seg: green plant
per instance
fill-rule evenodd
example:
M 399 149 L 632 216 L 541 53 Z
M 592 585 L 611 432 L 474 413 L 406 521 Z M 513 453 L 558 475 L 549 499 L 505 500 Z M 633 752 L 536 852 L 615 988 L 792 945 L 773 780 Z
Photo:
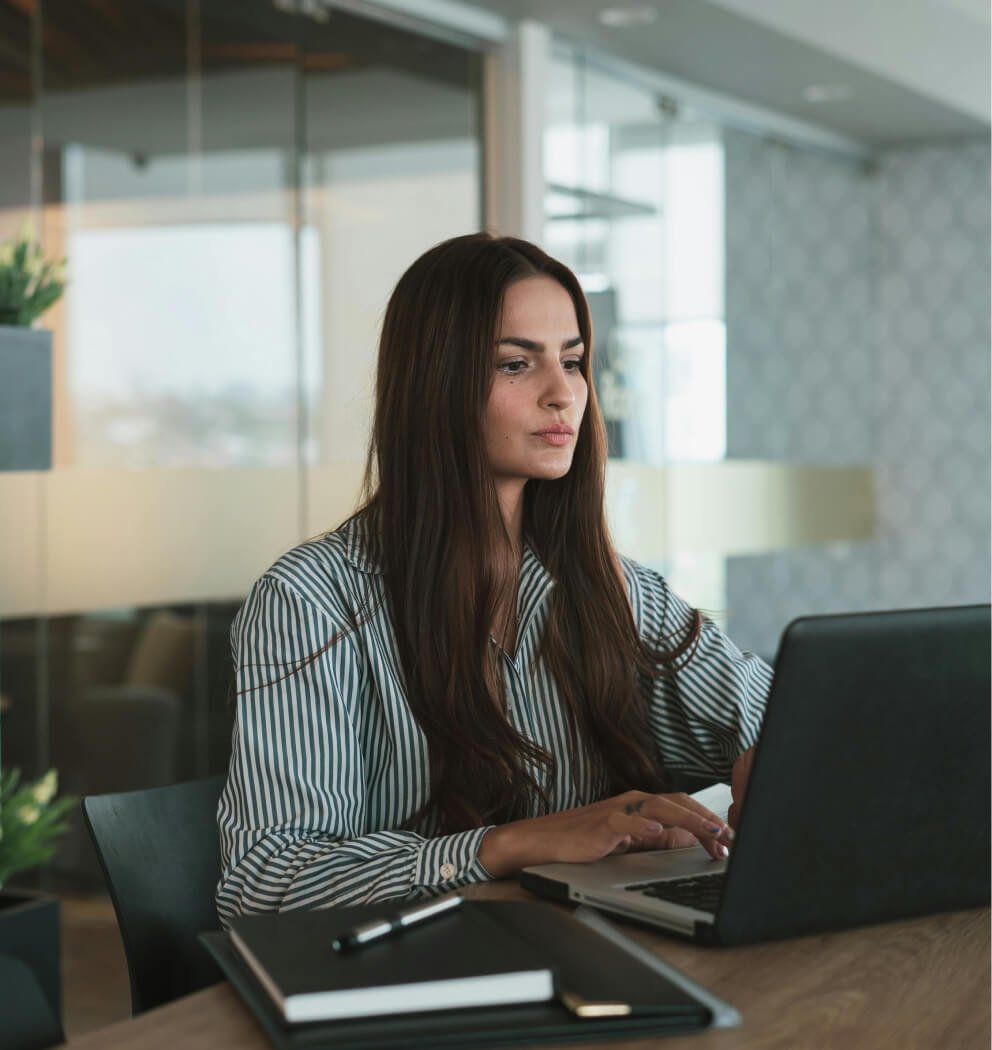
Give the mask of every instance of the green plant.
M 32 784 L 21 784 L 20 770 L 12 768 L 0 778 L 0 887 L 15 873 L 36 867 L 49 860 L 54 853 L 57 838 L 69 828 L 63 818 L 78 800 L 68 796 L 55 799 L 58 783 L 56 770 L 52 769 Z
M 44 262 L 39 244 L 31 239 L 29 226 L 25 222 L 17 238 L 0 244 L 0 325 L 28 326 L 58 300 L 66 286 L 65 261 Z

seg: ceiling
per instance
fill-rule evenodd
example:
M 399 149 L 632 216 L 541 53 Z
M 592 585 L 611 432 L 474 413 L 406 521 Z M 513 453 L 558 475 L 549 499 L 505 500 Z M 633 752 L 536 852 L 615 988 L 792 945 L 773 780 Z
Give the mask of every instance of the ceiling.
M 560 36 L 655 73 L 656 85 L 689 85 L 699 89 L 690 109 L 716 95 L 742 119 L 771 114 L 869 150 L 907 143 L 989 135 L 989 15 L 987 0 L 472 0 L 227 0 L 203 5 L 198 23 L 199 58 L 206 85 L 244 73 L 302 68 L 311 84 L 333 76 L 338 91 L 350 86 L 356 99 L 384 74 L 403 76 L 405 86 L 376 96 L 394 101 L 394 109 L 425 115 L 409 122 L 431 128 L 453 107 L 461 112 L 463 95 L 476 74 L 470 52 L 363 16 L 376 13 L 454 21 L 459 13 L 494 24 L 493 40 L 505 35 L 507 24 L 527 18 L 545 22 Z M 149 106 L 182 117 L 186 103 L 169 95 L 169 84 L 182 93 L 189 62 L 188 0 L 44 0 L 41 60 L 47 135 L 94 125 L 96 112 L 114 112 L 107 129 L 132 123 L 129 152 L 162 152 L 165 121 L 148 123 L 146 113 L 122 108 L 117 87 L 147 92 Z M 37 88 L 31 62 L 32 0 L 0 0 L 0 117 L 25 121 L 16 106 L 29 105 Z M 276 141 L 286 132 L 287 105 L 279 97 L 255 96 L 252 128 Z M 646 13 L 646 23 L 624 27 L 606 27 L 600 18 L 606 5 Z M 363 141 L 375 132 L 362 126 L 361 105 L 354 103 L 354 132 Z M 298 17 L 307 4 L 328 7 L 329 18 Z M 224 121 L 212 120 L 211 142 L 227 127 Z M 809 88 L 819 89 L 824 101 L 809 101 Z M 729 108 L 711 114 L 732 124 Z M 431 100 L 414 90 L 421 81 Z M 342 106 L 332 107 L 339 125 Z M 207 102 L 222 89 L 212 86 Z M 109 130 L 93 139 L 113 138 Z
M 557 33 L 624 60 L 742 102 L 811 124 L 871 147 L 988 134 L 990 107 L 990 15 L 986 0 L 652 0 L 477 0 L 471 5 L 513 21 L 529 18 L 546 23 Z M 599 18 L 605 8 L 645 13 L 648 21 L 624 27 L 606 27 Z M 825 97 L 823 101 L 808 101 L 809 89 Z
M 30 103 L 38 93 L 51 95 L 186 77 L 194 61 L 202 74 L 294 67 L 313 75 L 357 72 L 372 69 L 396 69 L 455 87 L 463 86 L 473 58 L 462 49 L 340 10 L 324 19 L 303 18 L 269 0 L 225 0 L 193 6 L 184 0 L 46 0 L 38 15 L 36 0 L 0 0 L 0 102 Z M 36 22 L 41 40 L 38 69 L 34 67 L 33 36 Z M 190 50 L 191 41 L 196 43 L 195 59 Z

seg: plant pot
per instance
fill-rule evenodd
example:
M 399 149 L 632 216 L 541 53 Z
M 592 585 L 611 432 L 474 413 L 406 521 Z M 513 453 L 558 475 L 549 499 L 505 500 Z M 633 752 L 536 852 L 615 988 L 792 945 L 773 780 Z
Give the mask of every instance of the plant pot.
M 33 973 L 54 1016 L 61 1021 L 62 1014 L 59 900 L 52 895 L 22 890 L 0 890 L 0 955 L 12 956 L 25 964 Z
M 52 457 L 52 336 L 49 330 L 0 325 L 0 471 L 34 471 L 51 469 Z

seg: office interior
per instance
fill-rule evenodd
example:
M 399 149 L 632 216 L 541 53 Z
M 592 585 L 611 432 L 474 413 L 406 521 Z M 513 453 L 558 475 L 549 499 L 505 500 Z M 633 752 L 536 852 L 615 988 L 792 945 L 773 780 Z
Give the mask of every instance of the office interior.
M 662 571 L 679 593 L 719 622 L 739 645 L 773 659 L 782 628 L 797 615 L 990 601 L 989 7 L 974 0 L 887 0 L 883 3 L 697 0 L 636 4 L 503 0 L 0 0 L 0 242 L 29 221 L 48 257 L 67 259 L 67 293 L 39 322 L 53 337 L 51 469 L 0 472 L 0 761 L 32 778 L 56 767 L 62 790 L 78 796 L 166 784 L 225 771 L 232 720 L 229 625 L 250 584 L 285 549 L 337 525 L 356 506 L 364 461 L 377 330 L 388 293 L 407 264 L 434 242 L 482 227 L 535 240 L 575 269 L 593 307 L 597 383 L 609 433 L 608 511 L 618 549 Z M 23 880 L 64 897 L 67 1032 L 71 1035 L 127 1014 L 126 976 L 98 865 L 80 820 L 75 818 L 50 865 Z

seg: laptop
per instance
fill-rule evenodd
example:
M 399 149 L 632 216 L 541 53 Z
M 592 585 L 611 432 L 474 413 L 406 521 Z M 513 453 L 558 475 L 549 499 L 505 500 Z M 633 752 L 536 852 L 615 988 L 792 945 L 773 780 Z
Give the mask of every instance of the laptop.
M 728 861 L 712 861 L 701 847 L 627 854 L 590 863 L 541 864 L 524 870 L 519 879 L 524 888 L 551 899 L 573 901 L 707 943 L 742 944 L 987 904 L 990 896 L 990 606 L 974 606 L 806 617 L 792 622 L 784 633 L 735 843 Z

